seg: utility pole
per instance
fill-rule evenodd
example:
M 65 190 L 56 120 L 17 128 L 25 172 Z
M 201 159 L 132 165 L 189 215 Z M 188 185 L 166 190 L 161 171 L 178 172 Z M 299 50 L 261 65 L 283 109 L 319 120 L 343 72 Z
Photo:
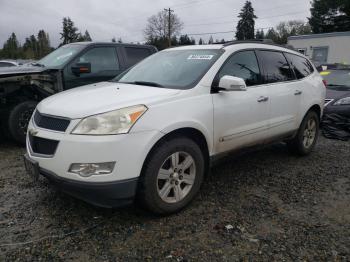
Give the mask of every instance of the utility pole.
M 167 12 L 168 12 L 168 47 L 171 47 L 171 13 L 175 11 L 170 8 L 167 9 L 163 9 Z

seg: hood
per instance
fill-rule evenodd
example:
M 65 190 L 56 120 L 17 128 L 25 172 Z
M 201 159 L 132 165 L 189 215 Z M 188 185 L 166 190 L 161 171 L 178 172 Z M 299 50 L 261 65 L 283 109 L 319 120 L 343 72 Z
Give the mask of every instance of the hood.
M 332 99 L 337 100 L 343 97 L 345 97 L 350 96 L 350 88 L 345 88 L 343 87 L 339 88 L 333 87 L 329 88 L 328 86 L 326 93 L 326 99 Z
M 27 74 L 34 73 L 39 73 L 44 71 L 48 69 L 44 67 L 25 65 L 22 66 L 4 67 L 0 68 L 0 77 L 6 75 L 6 76 L 11 75 Z
M 94 84 L 72 89 L 49 97 L 43 100 L 37 107 L 38 111 L 42 113 L 56 116 L 67 117 L 72 119 L 81 118 L 122 108 L 135 105 L 143 104 L 147 106 L 158 101 L 162 100 L 181 92 L 180 90 L 126 84 L 109 82 L 103 82 Z

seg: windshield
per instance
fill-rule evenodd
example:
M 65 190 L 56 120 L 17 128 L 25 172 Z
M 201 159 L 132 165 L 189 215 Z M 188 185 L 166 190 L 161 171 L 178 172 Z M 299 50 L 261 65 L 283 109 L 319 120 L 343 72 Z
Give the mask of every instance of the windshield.
M 330 70 L 328 71 L 323 71 L 320 73 L 326 82 L 326 85 L 331 88 L 332 86 L 339 87 L 343 87 L 341 86 L 348 88 L 350 87 L 350 70 Z
M 38 61 L 38 64 L 42 65 L 46 67 L 57 67 L 62 65 L 72 57 L 84 48 L 84 45 L 81 45 L 75 44 L 73 45 L 65 45 L 57 49 Z
M 168 50 L 157 53 L 147 58 L 123 74 L 112 80 L 118 82 L 145 85 L 178 89 L 185 89 L 192 88 L 203 76 L 223 52 L 224 51 L 219 49 L 201 50 L 195 50 Z

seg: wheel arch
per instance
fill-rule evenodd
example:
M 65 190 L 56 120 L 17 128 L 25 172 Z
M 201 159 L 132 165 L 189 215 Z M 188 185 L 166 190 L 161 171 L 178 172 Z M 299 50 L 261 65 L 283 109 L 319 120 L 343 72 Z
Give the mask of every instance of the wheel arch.
M 183 127 L 181 128 L 175 129 L 171 131 L 166 133 L 159 139 L 157 141 L 151 148 L 148 153 L 143 163 L 141 171 L 141 177 L 144 172 L 145 166 L 148 160 L 152 155 L 155 150 L 165 141 L 168 141 L 175 138 L 180 137 L 184 137 L 189 138 L 195 142 L 201 149 L 203 153 L 205 160 L 206 169 L 207 171 L 210 163 L 209 149 L 210 150 L 206 136 L 199 129 L 192 127 Z

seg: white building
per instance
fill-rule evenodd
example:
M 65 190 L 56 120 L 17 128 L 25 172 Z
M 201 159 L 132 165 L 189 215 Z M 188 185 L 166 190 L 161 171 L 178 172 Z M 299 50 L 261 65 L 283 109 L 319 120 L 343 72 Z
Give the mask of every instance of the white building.
M 288 38 L 288 44 L 292 46 L 297 50 L 307 56 L 315 62 L 315 64 L 336 63 L 350 64 L 350 31 L 348 32 L 340 32 L 317 34 L 296 36 L 292 36 Z

